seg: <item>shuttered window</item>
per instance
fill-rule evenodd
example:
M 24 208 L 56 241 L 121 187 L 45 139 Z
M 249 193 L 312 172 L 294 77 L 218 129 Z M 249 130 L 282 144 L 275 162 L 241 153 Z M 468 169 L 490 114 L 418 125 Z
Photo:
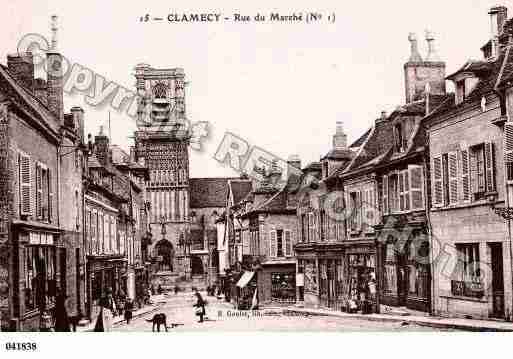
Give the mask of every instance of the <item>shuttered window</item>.
M 269 255 L 272 259 L 273 258 L 277 257 L 277 235 L 276 231 L 272 230 L 274 231 L 270 231 L 269 246 Z
M 43 187 L 42 179 L 43 175 L 42 170 L 43 172 L 41 165 L 38 163 L 36 163 L 35 166 L 36 179 L 35 183 L 36 187 L 36 196 L 35 200 L 36 204 L 35 203 L 36 209 L 36 215 L 37 219 L 42 219 L 43 215 L 42 207 Z
M 432 180 L 433 206 L 435 207 L 439 207 L 443 206 L 443 187 L 442 164 L 442 156 L 437 156 L 433 158 L 433 171 L 432 169 L 433 176 Z
M 284 253 L 286 257 L 291 257 L 292 255 L 292 232 L 288 230 L 287 230 L 283 232 L 285 237 L 284 240 Z
M 385 175 L 383 177 L 382 188 L 383 186 L 382 191 L 383 194 L 382 199 L 382 206 L 383 214 L 385 215 L 389 213 L 389 209 L 388 192 L 389 189 L 388 184 L 388 177 L 389 176 Z
M 408 170 L 403 170 L 402 173 L 403 178 L 404 190 L 403 194 L 404 200 L 404 209 L 405 211 L 409 211 L 411 207 L 410 204 L 410 185 L 409 174 Z
M 504 125 L 504 136 L 503 140 L 504 160 L 506 172 L 506 180 L 513 181 L 513 122 L 506 122 Z
M 470 202 L 470 164 L 469 153 L 468 149 L 464 149 L 460 151 L 461 167 L 461 200 L 464 202 Z
M 403 172 L 399 172 L 398 179 L 398 185 L 399 205 L 399 211 L 404 211 L 405 209 L 404 187 L 404 181 Z
M 19 153 L 19 179 L 20 191 L 19 195 L 20 203 L 20 211 L 21 215 L 32 215 L 31 206 L 31 178 L 30 161 L 30 157 L 24 154 Z
M 485 168 L 486 190 L 488 192 L 494 192 L 496 188 L 495 183 L 495 161 L 494 144 L 490 142 L 484 144 L 485 164 Z
M 409 165 L 408 168 L 409 184 L 409 188 L 410 206 L 411 210 L 419 210 L 424 208 L 424 198 L 423 183 L 424 185 L 423 172 L 422 167 L 417 165 Z
M 458 169 L 457 152 L 449 152 L 447 156 L 448 166 L 448 181 L 449 189 L 448 187 L 449 200 L 449 204 L 454 204 L 458 203 Z

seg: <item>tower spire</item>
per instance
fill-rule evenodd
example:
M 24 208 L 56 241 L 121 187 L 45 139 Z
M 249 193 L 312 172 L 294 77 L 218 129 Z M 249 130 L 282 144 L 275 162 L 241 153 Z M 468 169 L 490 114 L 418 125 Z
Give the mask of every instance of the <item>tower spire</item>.
M 428 44 L 428 53 L 426 58 L 426 62 L 438 62 L 441 60 L 440 59 L 436 51 L 434 43 L 435 39 L 433 32 L 429 30 L 425 30 L 425 37 Z
M 409 34 L 408 39 L 410 42 L 411 53 L 410 54 L 409 62 L 422 62 L 422 58 L 418 50 L 418 45 L 416 35 L 416 34 L 412 32 L 410 33 Z
M 51 42 L 51 51 L 57 51 L 58 49 L 57 44 L 58 46 L 58 16 L 56 15 L 52 15 L 51 18 L 51 31 L 52 35 Z

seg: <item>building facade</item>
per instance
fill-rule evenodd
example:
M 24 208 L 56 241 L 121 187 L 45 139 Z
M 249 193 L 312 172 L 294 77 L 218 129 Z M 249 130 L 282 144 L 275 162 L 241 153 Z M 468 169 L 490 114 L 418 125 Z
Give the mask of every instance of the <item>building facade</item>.
M 0 306 L 2 330 L 38 331 L 48 329 L 52 324 L 52 310 L 55 306 L 56 295 L 60 292 L 68 296 L 67 309 L 69 314 L 78 318 L 84 311 L 85 289 L 81 284 L 85 263 L 81 232 L 82 215 L 81 206 L 81 181 L 83 165 L 82 149 L 83 135 L 83 111 L 79 108 L 73 108 L 71 114 L 64 114 L 62 83 L 62 57 L 57 50 L 56 32 L 57 26 L 55 17 L 52 28 L 54 35 L 51 50 L 46 53 L 46 60 L 53 64 L 45 79 L 35 79 L 32 53 L 9 55 L 7 67 L 0 65 L 0 73 L 1 169 L 2 177 L 0 192 L 2 197 L 0 227 Z

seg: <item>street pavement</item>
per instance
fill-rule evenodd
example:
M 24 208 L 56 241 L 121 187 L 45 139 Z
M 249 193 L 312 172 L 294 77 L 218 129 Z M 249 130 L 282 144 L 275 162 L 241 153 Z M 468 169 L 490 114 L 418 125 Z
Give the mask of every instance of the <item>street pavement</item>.
M 285 313 L 278 309 L 265 309 L 257 311 L 239 311 L 234 309 L 232 305 L 213 297 L 208 297 L 203 294 L 208 303 L 206 309 L 208 319 L 202 323 L 198 323 L 198 317 L 194 315 L 194 308 L 195 298 L 192 292 L 186 293 L 170 294 L 154 298 L 160 308 L 140 317 L 136 318 L 128 325 L 124 322 L 114 325 L 113 331 L 126 332 L 152 332 L 152 323 L 146 321 L 156 313 L 166 313 L 168 326 L 172 323 L 181 324 L 177 327 L 168 329 L 168 333 L 177 332 L 204 331 L 340 331 L 344 332 L 355 331 L 420 331 L 424 332 L 445 331 L 455 331 L 451 329 L 437 329 L 404 322 L 371 321 L 357 318 L 343 318 L 294 312 Z

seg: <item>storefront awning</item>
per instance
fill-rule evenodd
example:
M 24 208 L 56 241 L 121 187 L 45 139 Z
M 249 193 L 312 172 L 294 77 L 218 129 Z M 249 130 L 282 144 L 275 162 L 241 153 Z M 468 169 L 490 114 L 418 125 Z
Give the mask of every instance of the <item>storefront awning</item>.
M 254 275 L 254 272 L 250 271 L 245 271 L 239 280 L 236 285 L 238 287 L 243 288 L 250 282 Z

